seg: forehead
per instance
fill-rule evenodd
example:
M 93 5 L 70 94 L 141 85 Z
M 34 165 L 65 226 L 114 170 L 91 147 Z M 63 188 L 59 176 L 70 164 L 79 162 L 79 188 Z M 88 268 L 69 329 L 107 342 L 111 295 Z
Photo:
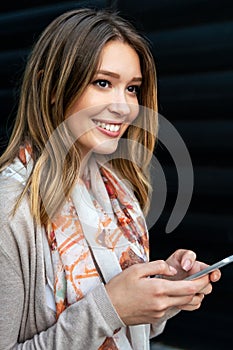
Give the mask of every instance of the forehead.
M 139 57 L 135 49 L 128 44 L 122 41 L 118 40 L 112 40 L 105 44 L 102 50 L 100 55 L 100 59 L 98 69 L 112 71 L 116 73 L 120 74 L 121 71 L 128 72 L 129 75 L 133 75 L 140 76 L 141 74 L 141 70 Z

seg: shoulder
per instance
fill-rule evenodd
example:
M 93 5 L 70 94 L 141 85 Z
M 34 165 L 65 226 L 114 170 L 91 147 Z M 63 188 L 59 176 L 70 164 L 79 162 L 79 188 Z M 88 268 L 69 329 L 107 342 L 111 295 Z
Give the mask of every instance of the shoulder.
M 26 214 L 30 213 L 29 206 L 29 204 L 27 196 L 24 197 L 21 204 L 18 209 L 18 210 L 14 216 L 13 214 L 14 208 L 18 199 L 24 188 L 24 186 L 18 181 L 10 177 L 5 177 L 0 174 L 0 221 L 1 223 L 5 223 L 9 220 L 13 220 L 16 215 L 17 219 L 19 215 L 19 211 L 22 214 Z
M 30 210 L 29 202 L 27 197 L 25 195 L 15 213 L 14 212 L 15 205 L 19 196 L 23 190 L 23 185 L 18 181 L 9 177 L 0 176 L 0 245 L 0 254 L 2 254 L 12 261 L 16 261 L 18 256 L 19 260 L 22 253 L 22 249 L 29 249 L 30 241 L 34 240 L 34 234 L 35 229 L 33 219 Z
M 23 191 L 23 186 L 21 182 L 9 176 L 5 176 L 0 173 L 0 193 L 1 195 L 0 200 L 0 204 L 2 204 L 2 198 L 6 199 L 9 195 L 10 196 L 9 199 L 16 197 L 17 194 L 21 193 L 22 189 Z

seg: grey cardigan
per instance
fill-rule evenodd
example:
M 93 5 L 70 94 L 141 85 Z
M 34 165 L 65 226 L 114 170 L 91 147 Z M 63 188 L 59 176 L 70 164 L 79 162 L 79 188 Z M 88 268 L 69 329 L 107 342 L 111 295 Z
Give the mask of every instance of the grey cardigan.
M 113 306 L 106 292 L 105 285 L 101 284 L 90 292 L 80 301 L 71 305 L 56 319 L 54 311 L 48 307 L 45 294 L 46 276 L 43 242 L 44 230 L 35 224 L 31 215 L 27 198 L 24 198 L 14 216 L 11 215 L 17 197 L 22 190 L 22 184 L 16 180 L 0 176 L 0 295 L 1 299 L 0 306 L 0 350 L 16 349 L 77 350 L 81 349 L 96 350 L 104 341 L 106 337 L 111 337 L 116 329 L 125 326 Z M 165 322 L 152 328 L 151 337 L 160 334 L 164 327 Z

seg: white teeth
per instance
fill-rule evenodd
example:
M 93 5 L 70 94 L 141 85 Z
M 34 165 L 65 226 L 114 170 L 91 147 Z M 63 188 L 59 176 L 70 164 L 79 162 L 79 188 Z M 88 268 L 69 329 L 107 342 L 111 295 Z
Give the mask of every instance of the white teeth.
M 98 121 L 94 121 L 96 125 L 102 128 L 112 132 L 118 132 L 120 129 L 120 125 L 114 124 L 109 124 Z

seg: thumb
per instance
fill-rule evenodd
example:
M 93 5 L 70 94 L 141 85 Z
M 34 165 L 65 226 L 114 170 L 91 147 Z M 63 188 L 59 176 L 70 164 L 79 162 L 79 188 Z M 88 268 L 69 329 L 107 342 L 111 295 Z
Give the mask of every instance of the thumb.
M 147 262 L 149 263 L 140 264 L 141 266 L 141 277 L 146 277 L 153 276 L 160 277 L 157 275 L 163 275 L 172 276 L 176 274 L 177 272 L 177 270 L 172 266 L 171 266 L 163 260 L 155 260 L 157 261 Z

